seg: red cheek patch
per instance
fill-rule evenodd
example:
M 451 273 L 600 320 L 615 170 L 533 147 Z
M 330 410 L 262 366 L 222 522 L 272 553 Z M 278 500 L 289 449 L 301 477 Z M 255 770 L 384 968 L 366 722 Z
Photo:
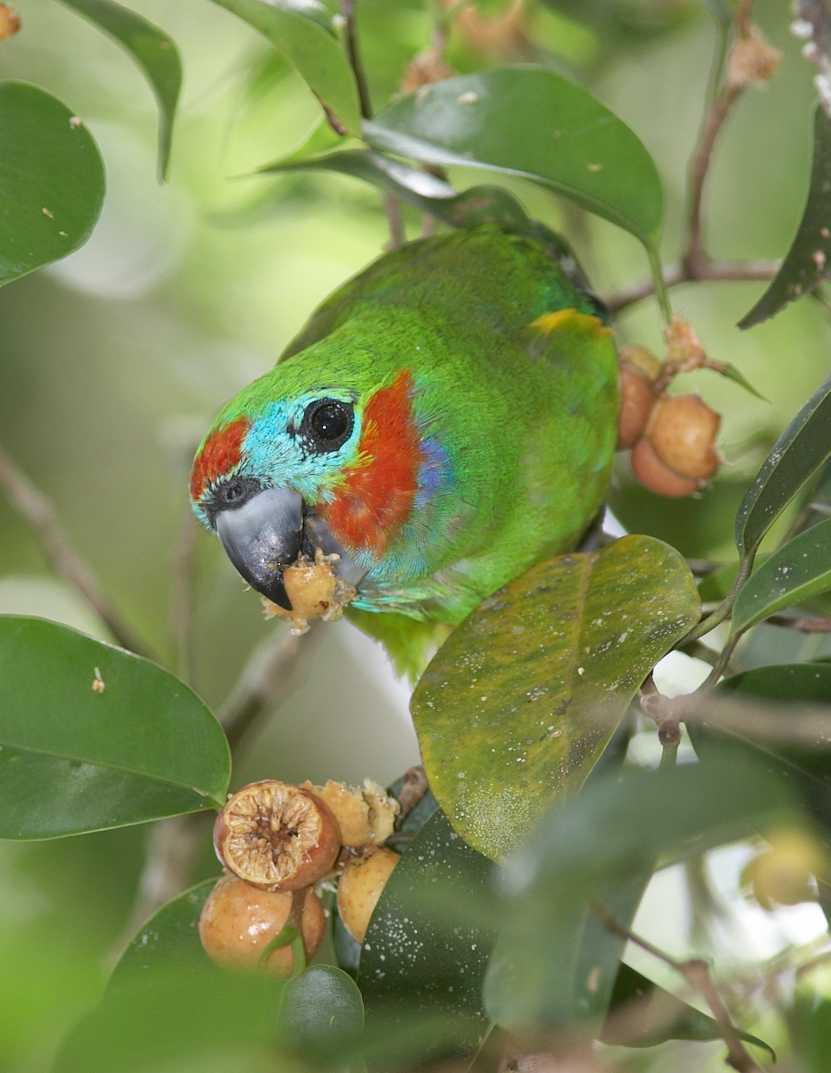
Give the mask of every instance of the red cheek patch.
M 417 489 L 422 453 L 419 435 L 413 417 L 410 400 L 413 384 L 411 373 L 404 369 L 392 384 L 377 391 L 365 407 L 358 462 L 347 470 L 333 500 L 325 509 L 325 516 L 335 536 L 347 547 L 370 550 L 377 555 L 382 554 L 393 536 L 410 515 Z
M 191 478 L 190 490 L 192 499 L 197 502 L 201 497 L 207 485 L 232 469 L 240 460 L 242 443 L 249 428 L 249 422 L 245 417 L 241 417 L 210 435 L 194 462 Z

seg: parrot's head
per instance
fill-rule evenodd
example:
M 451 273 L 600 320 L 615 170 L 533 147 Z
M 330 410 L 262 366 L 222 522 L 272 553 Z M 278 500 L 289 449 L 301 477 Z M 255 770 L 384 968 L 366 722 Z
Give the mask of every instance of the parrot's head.
M 344 580 L 355 586 L 387 554 L 391 543 L 436 483 L 436 444 L 422 433 L 414 409 L 415 382 L 409 369 L 374 360 L 372 354 L 350 353 L 348 361 L 324 344 L 293 356 L 245 389 L 222 410 L 196 453 L 191 478 L 191 498 L 198 520 L 216 532 L 236 569 L 255 590 L 290 611 L 291 607 L 281 573 L 302 554 L 314 560 L 317 549 L 338 556 L 335 569 Z

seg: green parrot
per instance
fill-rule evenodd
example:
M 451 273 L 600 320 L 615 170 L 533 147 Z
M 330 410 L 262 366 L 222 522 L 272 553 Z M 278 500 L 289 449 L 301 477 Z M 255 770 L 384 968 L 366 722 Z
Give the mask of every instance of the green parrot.
M 618 366 L 611 332 L 576 268 L 554 236 L 538 225 L 521 235 L 487 225 L 412 242 L 380 258 L 323 302 L 274 368 L 242 390 L 220 412 L 197 452 L 190 480 L 195 516 L 219 537 L 236 569 L 255 590 L 290 611 L 281 571 L 301 554 L 337 553 L 336 571 L 358 591 L 346 614 L 365 631 L 385 643 L 399 673 L 417 673 L 431 645 L 489 595 L 542 558 L 574 549 L 602 506 L 617 438 Z

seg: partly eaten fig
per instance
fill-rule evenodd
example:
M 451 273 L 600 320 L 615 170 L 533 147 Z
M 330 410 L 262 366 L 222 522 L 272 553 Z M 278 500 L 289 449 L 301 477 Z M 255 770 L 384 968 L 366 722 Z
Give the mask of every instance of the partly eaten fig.
M 292 623 L 292 633 L 301 634 L 308 630 L 310 621 L 320 618 L 330 622 L 336 620 L 355 596 L 355 589 L 337 575 L 333 565 L 339 558 L 335 555 L 324 555 L 319 549 L 314 562 L 303 557 L 283 570 L 283 582 L 293 610 L 289 611 L 263 597 L 263 606 L 266 617 L 279 617 Z
M 272 780 L 263 780 L 246 786 L 231 796 L 217 818 L 214 829 L 214 845 L 218 858 L 227 869 L 249 884 L 267 890 L 294 891 L 313 884 L 331 870 L 341 847 L 341 838 L 336 819 L 324 801 L 307 789 Z
M 398 803 L 386 794 L 381 786 L 366 778 L 362 788 L 347 787 L 344 783 L 329 780 L 322 786 L 316 786 L 308 782 L 303 784 L 303 788 L 309 789 L 327 804 L 336 818 L 341 834 L 343 845 L 353 848 L 382 844 L 393 833 L 395 820 L 399 810 Z
M 355 858 L 347 863 L 338 885 L 337 906 L 340 918 L 350 935 L 359 943 L 363 942 L 371 917 L 386 884 L 400 858 L 399 854 L 387 848 L 381 848 L 367 856 Z

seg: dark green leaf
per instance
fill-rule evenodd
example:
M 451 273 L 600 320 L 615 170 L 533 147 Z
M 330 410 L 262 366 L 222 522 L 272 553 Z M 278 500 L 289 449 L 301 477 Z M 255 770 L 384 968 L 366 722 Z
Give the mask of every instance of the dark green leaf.
M 153 972 L 131 976 L 120 987 L 108 989 L 101 1004 L 70 1033 L 51 1069 L 56 1073 L 158 1073 L 162 1070 L 174 1070 L 178 1073 L 225 1073 L 229 1070 L 277 1069 L 288 1068 L 287 1056 L 275 1051 L 279 997 L 283 984 L 255 974 L 242 975 L 223 972 L 215 968 L 173 963 L 155 966 Z
M 714 1019 L 659 986 L 626 964 L 621 964 L 614 985 L 610 1010 L 625 1015 L 620 1018 L 610 1018 L 599 1037 L 606 1044 L 643 1047 L 653 1046 L 671 1039 L 701 1041 L 722 1039 L 721 1029 Z M 757 1037 L 739 1030 L 738 1035 L 743 1041 L 765 1049 L 775 1061 L 776 1057 L 769 1045 Z
M 214 716 L 187 686 L 155 664 L 51 622 L 32 618 L 0 615 L 0 837 L 11 839 L 42 839 L 144 822 L 167 816 L 221 806 L 228 786 L 230 760 L 226 738 Z
M 814 131 L 814 156 L 807 202 L 794 240 L 777 274 L 761 298 L 739 323 L 740 328 L 749 328 L 775 315 L 791 302 L 805 294 L 811 293 L 820 281 L 828 277 L 830 268 L 827 262 L 831 256 L 831 119 L 822 106 L 818 105 L 815 112 Z
M 734 718 L 726 719 L 717 706 L 711 710 L 709 723 L 690 723 L 689 730 L 694 746 L 702 759 L 740 750 L 747 755 L 767 763 L 773 777 L 778 773 L 798 789 L 811 813 L 818 819 L 827 834 L 831 834 L 831 674 L 831 663 L 806 663 L 760 667 L 731 677 L 720 684 L 717 696 L 745 702 L 730 713 Z M 810 716 L 810 727 L 799 732 L 789 732 L 788 717 L 797 718 L 800 712 Z M 772 720 L 780 729 L 778 736 L 772 737 L 763 733 Z M 760 701 L 768 702 L 766 709 L 760 706 Z M 768 717 L 763 723 L 762 714 Z
M 110 989 L 122 987 L 131 979 L 171 965 L 191 964 L 207 968 L 208 960 L 200 943 L 197 927 L 202 907 L 217 881 L 215 877 L 195 885 L 166 904 L 151 917 L 131 941 L 113 971 L 109 984 Z
M 112 37 L 128 52 L 147 78 L 157 100 L 160 115 L 159 134 L 159 176 L 164 179 L 169 161 L 173 124 L 182 81 L 182 69 L 180 57 L 174 42 L 169 36 L 144 17 L 110 0 L 62 0 L 65 4 L 75 10 Z
M 736 516 L 735 539 L 739 554 L 743 557 L 755 550 L 770 526 L 801 487 L 831 456 L 831 380 L 827 380 L 817 391 L 795 417 L 775 443 L 753 482 L 745 494 Z
M 743 585 L 739 592 L 733 609 L 732 626 L 734 632 L 741 632 L 787 607 L 791 607 L 831 589 L 831 518 L 813 526 L 797 536 L 768 557 Z
M 100 213 L 105 185 L 103 165 L 96 145 L 89 133 L 64 104 L 35 86 L 13 82 L 2 82 L 0 89 L 0 286 L 70 254 L 87 240 Z
M 345 150 L 320 157 L 278 162 L 260 169 L 257 174 L 274 174 L 298 171 L 329 171 L 358 178 L 398 197 L 425 213 L 429 213 L 451 226 L 458 227 L 472 227 L 489 222 L 516 229 L 528 228 L 530 222 L 518 202 L 506 191 L 496 187 L 478 186 L 459 194 L 447 183 L 433 176 L 387 156 L 366 150 Z
M 767 765 L 731 759 L 648 772 L 630 769 L 620 775 L 592 781 L 578 796 L 553 808 L 522 848 L 507 858 L 501 887 L 510 901 L 484 987 L 488 1012 L 502 1024 L 517 1027 L 571 1024 L 576 1016 L 602 1014 L 595 992 L 612 986 L 608 975 L 611 959 L 592 963 L 574 941 L 574 929 L 587 926 L 586 907 L 598 901 L 617 919 L 615 899 L 625 896 L 627 884 L 636 883 L 655 860 L 665 855 L 682 856 L 735 840 L 778 820 L 793 806 L 782 783 L 767 770 Z
M 368 141 L 376 147 L 434 164 L 482 168 L 520 175 L 549 187 L 628 230 L 652 247 L 661 229 L 663 195 L 655 164 L 638 138 L 624 123 L 581 87 L 544 68 L 502 68 L 450 79 L 420 89 L 388 106 L 364 127 Z
M 384 1023 L 406 1032 L 410 1018 L 441 1014 L 455 1018 L 455 1041 L 461 1048 L 474 1046 L 487 1027 L 481 1008 L 481 987 L 492 939 L 489 931 L 477 920 L 477 912 L 487 900 L 491 863 L 473 850 L 453 832 L 443 814 L 436 811 L 404 854 L 386 885 L 370 923 L 361 954 L 358 980 L 365 1000 L 368 1024 Z
M 317 1056 L 321 1059 L 333 1059 L 343 1052 L 346 1044 L 354 1044 L 361 1034 L 364 1023 L 364 1008 L 362 995 L 352 977 L 342 970 L 333 966 L 325 965 L 312 967 L 288 984 L 283 1001 L 281 1020 L 287 1031 L 289 1040 L 307 1056 Z
M 448 638 L 422 677 L 412 699 L 412 709 L 430 787 L 455 828 L 474 848 L 496 858 L 519 842 L 550 803 L 578 790 L 600 757 L 638 687 L 655 663 L 698 621 L 700 606 L 692 575 L 680 555 L 671 547 L 648 537 L 627 536 L 598 553 L 564 555 L 537 565 L 485 602 Z
M 355 83 L 344 46 L 340 39 L 335 20 L 337 13 L 321 0 L 212 0 L 218 5 L 235 14 L 262 34 L 291 61 L 314 93 L 350 133 L 360 133 L 360 109 Z

